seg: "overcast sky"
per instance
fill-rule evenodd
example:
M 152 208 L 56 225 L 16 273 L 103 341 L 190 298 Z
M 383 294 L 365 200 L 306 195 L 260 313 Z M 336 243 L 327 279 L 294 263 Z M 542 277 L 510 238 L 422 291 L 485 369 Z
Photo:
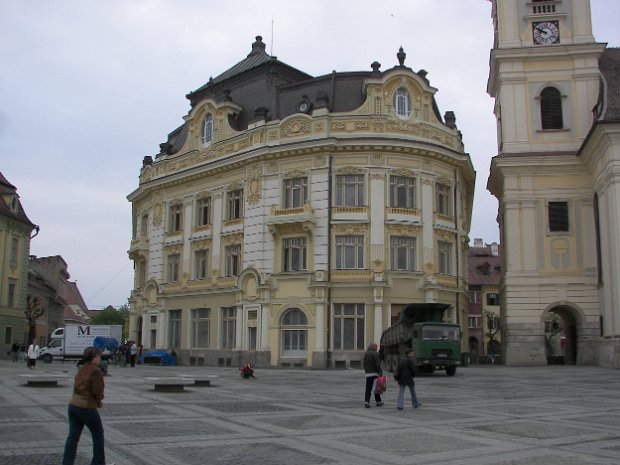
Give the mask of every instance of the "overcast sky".
M 492 42 L 491 4 L 485 0 L 317 0 L 313 1 L 269 0 L 252 1 L 166 0 L 0 0 L 0 57 L 2 68 L 0 75 L 0 170 L 17 189 L 30 221 L 40 226 L 40 234 L 31 241 L 31 253 L 38 256 L 62 255 L 89 308 L 124 305 L 133 286 L 133 266 L 127 255 L 131 237 L 131 206 L 125 197 L 136 188 L 143 156 L 156 154 L 169 133 L 181 124 L 190 107 L 185 95 L 246 57 L 256 36 L 261 34 L 269 52 L 288 64 L 314 76 L 340 71 L 368 70 L 376 59 L 385 71 L 397 64 L 396 54 L 401 44 L 408 55 L 405 64 L 415 70 L 426 69 L 431 85 L 438 89 L 436 96 L 441 114 L 452 110 L 477 173 L 476 189 L 470 239 L 481 237 L 487 242 L 498 241 L 497 202 L 485 189 L 491 157 L 496 154 L 496 133 L 492 99 L 486 94 L 489 54 Z M 620 0 L 591 0 L 595 39 L 619 47 Z

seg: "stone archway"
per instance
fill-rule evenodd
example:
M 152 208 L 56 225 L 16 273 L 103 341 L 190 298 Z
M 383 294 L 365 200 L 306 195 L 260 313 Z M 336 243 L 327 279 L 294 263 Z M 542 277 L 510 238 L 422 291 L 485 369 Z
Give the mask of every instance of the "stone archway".
M 548 364 L 560 364 L 575 365 L 577 361 L 578 341 L 578 315 L 576 311 L 570 307 L 559 305 L 550 308 L 545 314 L 544 319 L 544 327 L 545 349 Z

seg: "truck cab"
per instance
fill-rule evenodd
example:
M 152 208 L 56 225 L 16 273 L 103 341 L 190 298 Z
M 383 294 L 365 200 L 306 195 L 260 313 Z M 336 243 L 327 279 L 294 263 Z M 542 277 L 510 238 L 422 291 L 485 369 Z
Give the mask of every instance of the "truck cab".
M 414 325 L 411 343 L 411 348 L 415 351 L 416 357 L 416 364 L 421 372 L 433 373 L 435 369 L 445 369 L 448 376 L 453 376 L 460 361 L 460 350 L 461 342 L 460 327 L 457 325 L 435 322 L 427 322 L 423 323 L 418 323 Z

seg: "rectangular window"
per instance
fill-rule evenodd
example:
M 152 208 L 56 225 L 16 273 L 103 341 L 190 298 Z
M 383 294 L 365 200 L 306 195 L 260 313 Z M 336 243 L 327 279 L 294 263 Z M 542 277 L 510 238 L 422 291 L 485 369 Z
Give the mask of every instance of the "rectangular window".
M 352 236 L 336 236 L 336 269 L 364 269 L 364 236 L 360 235 L 356 235 Z
M 295 208 L 302 207 L 307 202 L 308 196 L 308 178 L 306 177 L 290 179 L 284 180 L 284 204 L 285 208 Z
M 412 237 L 398 236 L 392 236 L 390 239 L 390 250 L 391 270 L 416 271 L 416 239 Z
M 568 202 L 548 202 L 548 209 L 549 231 L 552 232 L 569 232 Z
M 451 214 L 451 203 L 450 198 L 451 190 L 450 186 L 444 184 L 436 183 L 436 209 L 437 213 L 448 216 L 452 215 Z
M 470 299 L 470 303 L 479 303 L 481 302 L 480 297 L 480 291 L 479 286 L 470 286 L 469 293 Z
M 191 329 L 191 348 L 210 348 L 210 340 L 211 310 L 208 308 L 191 309 L 192 326 Z
M 221 310 L 222 319 L 221 320 L 221 333 L 222 337 L 221 342 L 221 349 L 233 349 L 235 346 L 235 339 L 236 309 L 235 307 L 222 307 Z
M 334 304 L 334 350 L 364 350 L 365 346 L 364 335 L 365 327 L 364 320 L 364 304 Z
M 8 325 L 5 329 L 5 332 L 4 343 L 8 345 L 8 344 L 12 344 L 12 330 L 13 328 L 9 326 Z
M 144 239 L 148 238 L 148 214 L 144 214 L 141 218 L 141 222 L 140 231 L 141 237 Z
M 171 348 L 179 348 L 181 343 L 181 316 L 182 310 L 169 310 L 169 317 L 168 346 Z
M 13 307 L 15 303 L 15 296 L 17 285 L 16 286 L 16 281 L 12 280 L 9 280 L 8 287 L 8 307 Z
M 168 271 L 168 282 L 178 282 L 179 278 L 180 254 L 170 254 L 167 259 Z
M 182 230 L 182 214 L 183 208 L 182 204 L 175 204 L 170 207 L 169 212 L 169 232 L 176 232 Z
M 446 275 L 452 274 L 452 262 L 451 258 L 452 248 L 452 244 L 444 241 L 438 241 L 438 272 Z
M 394 208 L 398 208 L 415 209 L 415 178 L 396 176 L 390 176 L 390 206 Z
M 499 305 L 499 294 L 495 293 L 487 293 L 486 296 L 486 301 L 487 305 L 491 305 L 495 306 Z
M 255 310 L 251 311 L 248 311 L 247 320 L 248 318 L 248 350 L 256 350 L 257 346 L 257 320 L 258 312 Z
M 288 238 L 283 240 L 283 271 L 301 271 L 307 269 L 306 256 L 306 238 L 300 237 L 302 238 Z
M 489 316 L 487 322 L 488 330 L 493 331 L 499 331 L 500 329 L 500 318 L 497 316 Z
M 479 317 L 468 317 L 468 328 L 470 328 L 474 329 L 479 327 Z
M 364 206 L 364 175 L 336 175 L 336 183 L 335 206 Z
M 228 204 L 227 219 L 232 220 L 241 218 L 243 214 L 243 189 L 238 189 L 228 192 Z
M 208 250 L 199 250 L 195 251 L 194 264 L 194 279 L 203 279 L 207 278 L 207 273 L 208 267 L 207 263 L 208 255 Z
M 196 221 L 197 226 L 203 226 L 211 224 L 211 197 L 206 197 L 198 200 L 197 203 L 197 223 Z
M 11 245 L 10 260 L 10 266 L 13 270 L 17 268 L 18 262 L 19 243 L 19 239 L 15 237 L 12 237 Z
M 236 276 L 240 273 L 241 269 L 241 245 L 236 243 L 235 245 L 227 246 L 225 249 L 225 276 L 229 277 Z

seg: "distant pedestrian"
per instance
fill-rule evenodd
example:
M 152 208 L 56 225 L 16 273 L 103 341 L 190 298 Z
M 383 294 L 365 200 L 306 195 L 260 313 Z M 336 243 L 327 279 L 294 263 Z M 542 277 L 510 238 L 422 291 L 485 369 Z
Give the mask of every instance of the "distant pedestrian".
M 245 379 L 256 379 L 255 375 L 254 374 L 254 365 L 249 363 L 244 365 L 239 369 L 242 378 Z
M 21 344 L 20 347 L 20 356 L 22 361 L 26 361 L 27 359 L 27 347 L 25 344 Z
M 101 349 L 90 347 L 84 350 L 84 355 L 81 361 L 82 365 L 75 376 L 73 394 L 69 402 L 68 410 L 69 432 L 65 444 L 62 465 L 73 465 L 75 460 L 79 440 L 84 426 L 89 429 L 92 437 L 93 453 L 91 465 L 106 465 L 104 445 L 104 432 L 100 416 L 97 409 L 101 407 L 104 396 L 104 382 L 103 375 L 98 365 L 101 359 Z
M 363 358 L 363 365 L 366 377 L 365 396 L 365 400 L 364 404 L 365 408 L 370 408 L 370 399 L 373 388 L 379 376 L 383 376 L 380 355 L 378 351 L 377 352 L 378 347 L 376 343 L 372 342 L 369 346 Z M 378 407 L 384 404 L 381 398 L 381 395 L 376 392 L 374 393 L 376 406 Z
M 36 367 L 36 363 L 39 353 L 39 347 L 36 343 L 36 340 L 33 340 L 31 345 L 28 347 L 27 356 L 27 365 L 30 369 L 34 369 Z
M 399 383 L 399 390 L 397 398 L 397 410 L 404 410 L 404 397 L 405 387 L 408 387 L 410 391 L 412 400 L 412 405 L 415 409 L 423 405 L 418 401 L 415 388 L 414 378 L 416 374 L 416 368 L 414 360 L 414 356 L 415 354 L 412 349 L 407 349 L 405 352 L 405 357 L 399 361 L 399 365 L 394 375 L 395 380 Z
M 20 346 L 20 344 L 16 342 L 12 344 L 11 352 L 12 354 L 12 360 L 13 362 L 17 362 L 19 358 Z
M 131 367 L 135 367 L 136 363 L 137 353 L 137 346 L 135 342 L 132 342 L 130 349 L 130 353 Z

